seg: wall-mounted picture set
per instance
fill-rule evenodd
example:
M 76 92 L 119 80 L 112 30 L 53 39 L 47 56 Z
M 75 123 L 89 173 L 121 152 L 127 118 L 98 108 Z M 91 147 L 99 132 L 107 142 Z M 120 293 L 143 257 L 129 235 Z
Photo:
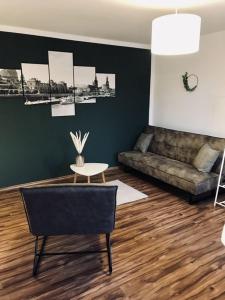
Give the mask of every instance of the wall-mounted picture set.
M 21 71 L 20 69 L 0 69 L 0 97 L 7 97 L 22 96 L 23 94 L 22 84 Z
M 75 104 L 74 81 L 73 58 L 73 53 L 53 51 L 49 51 L 48 54 L 49 64 L 50 84 L 51 98 L 52 102 L 56 102 L 56 104 L 52 104 L 51 108 L 52 116 L 68 116 L 75 115 Z
M 25 103 L 26 105 L 33 104 L 37 104 L 48 103 L 51 101 L 50 96 L 49 74 L 48 65 L 46 64 L 37 64 L 23 63 L 21 64 L 22 74 L 22 81 L 23 91 L 25 99 Z
M 96 67 L 92 66 L 74 66 L 73 58 L 74 54 L 70 52 L 52 51 L 48 51 L 48 64 L 21 63 L 21 70 L 15 69 L 0 69 L 0 98 L 16 96 L 24 96 L 25 100 L 25 105 L 42 104 L 51 104 L 51 114 L 53 117 L 64 116 L 75 116 L 75 104 L 85 104 L 96 103 L 96 98 L 112 98 L 116 96 L 116 75 L 109 73 L 96 73 Z

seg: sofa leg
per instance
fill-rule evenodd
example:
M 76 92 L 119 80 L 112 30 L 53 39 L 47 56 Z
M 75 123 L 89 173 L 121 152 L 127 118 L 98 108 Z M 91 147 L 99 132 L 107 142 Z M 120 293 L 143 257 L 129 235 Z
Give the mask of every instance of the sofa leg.
M 202 200 L 206 199 L 211 195 L 207 193 L 204 194 L 195 195 L 191 194 L 190 193 L 188 200 L 189 204 L 195 204 L 201 201 Z
M 192 205 L 193 204 L 194 204 L 198 201 L 198 197 L 192 194 L 189 194 L 188 199 L 188 203 Z
M 125 173 L 129 173 L 133 170 L 132 169 L 125 165 L 121 164 L 120 163 L 120 167 Z

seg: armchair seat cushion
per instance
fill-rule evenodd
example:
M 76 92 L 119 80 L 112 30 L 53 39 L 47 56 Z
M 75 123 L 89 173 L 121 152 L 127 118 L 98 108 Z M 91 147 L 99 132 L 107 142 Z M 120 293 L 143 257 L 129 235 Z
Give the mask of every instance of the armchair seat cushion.
M 216 186 L 218 178 L 218 174 L 212 173 L 204 173 L 199 171 L 189 164 L 169 158 L 164 156 L 149 152 L 143 154 L 139 152 L 133 151 L 123 152 L 119 154 L 119 161 L 124 164 L 137 170 L 175 186 L 193 194 L 196 195 L 212 190 Z

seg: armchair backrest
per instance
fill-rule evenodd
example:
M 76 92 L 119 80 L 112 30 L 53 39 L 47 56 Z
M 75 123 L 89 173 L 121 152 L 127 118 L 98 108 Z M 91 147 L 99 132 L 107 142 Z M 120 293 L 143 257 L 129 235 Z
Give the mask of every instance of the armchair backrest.
M 117 186 L 89 185 L 52 185 L 48 186 L 27 188 L 21 188 L 21 191 L 30 231 L 34 235 L 48 235 L 81 234 L 91 234 L 110 233 L 114 229 L 115 223 L 116 198 Z

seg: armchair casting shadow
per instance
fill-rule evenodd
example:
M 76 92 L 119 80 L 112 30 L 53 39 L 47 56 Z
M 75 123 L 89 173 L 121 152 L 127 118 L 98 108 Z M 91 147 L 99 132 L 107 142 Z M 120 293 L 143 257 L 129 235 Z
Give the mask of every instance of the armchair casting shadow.
M 37 275 L 41 258 L 48 255 L 77 254 L 107 252 L 108 256 L 109 273 L 112 274 L 112 265 L 111 250 L 110 233 L 113 231 L 115 224 L 116 198 L 117 186 L 87 185 L 48 185 L 50 186 L 27 188 L 21 188 L 21 192 L 30 232 L 36 237 L 35 244 L 33 270 L 33 276 Z M 106 244 L 107 250 L 103 250 L 76 252 L 45 252 L 45 247 L 48 236 L 65 235 L 70 234 L 78 235 L 89 234 L 106 234 Z M 42 244 L 39 248 L 39 242 L 40 236 L 43 236 Z

